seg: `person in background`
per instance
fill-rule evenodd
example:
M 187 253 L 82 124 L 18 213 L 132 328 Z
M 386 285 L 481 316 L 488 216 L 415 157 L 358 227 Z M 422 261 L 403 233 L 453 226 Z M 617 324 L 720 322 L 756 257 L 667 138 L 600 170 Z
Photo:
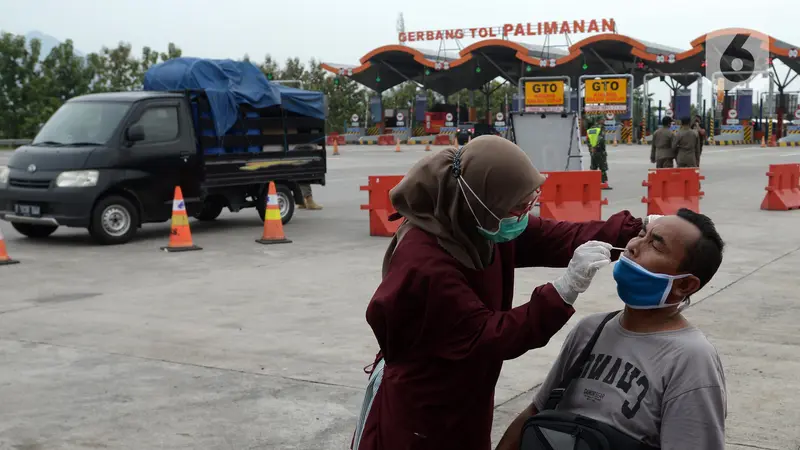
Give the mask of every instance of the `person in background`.
M 319 204 L 314 201 L 312 192 L 310 184 L 300 183 L 299 185 L 303 199 L 304 203 L 298 203 L 297 207 L 301 209 L 316 210 L 320 210 L 324 208 Z
M 723 450 L 725 446 L 725 423 L 727 412 L 726 382 L 723 367 L 717 351 L 700 329 L 692 325 L 681 313 L 690 305 L 690 297 L 710 282 L 722 263 L 724 244 L 710 217 L 681 208 L 676 215 L 651 217 L 639 236 L 631 240 L 613 270 L 618 296 L 625 308 L 604 326 L 583 367 L 566 390 L 555 408 L 557 412 L 571 413 L 607 424 L 641 444 L 624 448 L 654 448 L 664 450 Z M 529 407 L 512 422 L 498 446 L 497 450 L 519 450 L 523 425 L 527 419 L 554 405 L 547 405 L 551 392 L 556 388 L 607 315 L 602 313 L 588 316 L 577 323 L 567 337 L 555 362 Z M 549 448 L 556 450 L 579 448 L 583 446 L 557 444 Z
M 665 116 L 662 120 L 662 126 L 652 135 L 650 162 L 656 164 L 656 168 L 670 168 L 674 167 L 674 162 L 676 155 L 675 151 L 672 146 L 675 136 L 670 128 L 672 124 L 672 118 Z
M 601 126 L 596 123 L 589 122 L 587 128 L 587 140 L 589 147 L 591 161 L 590 166 L 591 170 L 601 170 L 601 181 L 604 185 L 603 189 L 612 189 L 608 184 L 608 178 L 607 173 L 608 169 L 605 137 Z
M 432 154 L 416 163 L 389 195 L 396 212 L 389 220 L 403 219 L 384 256 L 381 281 L 367 307 L 366 316 L 380 349 L 374 360 L 351 448 L 355 450 L 435 449 L 490 450 L 495 388 L 504 361 L 516 358 L 530 350 L 543 347 L 574 313 L 573 305 L 581 292 L 587 289 L 596 271 L 612 261 L 611 246 L 622 247 L 638 234 L 649 219 L 636 219 L 627 211 L 618 212 L 605 221 L 575 223 L 540 218 L 529 214 L 545 180 L 518 145 L 497 136 L 479 136 L 460 149 L 451 148 Z M 529 300 L 513 308 L 515 269 L 529 267 L 567 267 L 554 281 L 534 288 Z
M 678 131 L 672 143 L 672 148 L 676 155 L 677 165 L 679 168 L 698 167 L 697 160 L 697 156 L 699 153 L 700 140 L 698 132 L 691 128 L 692 121 L 689 117 L 681 118 L 681 127 Z
M 698 133 L 700 140 L 699 145 L 699 149 L 696 156 L 697 166 L 699 167 L 700 162 L 700 158 L 703 148 L 704 143 L 706 138 L 706 131 L 703 125 L 703 120 L 700 115 L 696 115 L 694 123 L 692 129 Z

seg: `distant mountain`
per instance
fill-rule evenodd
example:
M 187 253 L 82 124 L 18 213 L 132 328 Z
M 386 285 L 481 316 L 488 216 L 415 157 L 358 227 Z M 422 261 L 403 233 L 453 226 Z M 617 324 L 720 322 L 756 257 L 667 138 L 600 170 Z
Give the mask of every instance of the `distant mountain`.
M 54 37 L 35 30 L 27 33 L 25 36 L 27 42 L 29 42 L 33 39 L 39 39 L 41 42 L 41 59 L 43 59 L 49 55 L 50 51 L 62 43 L 63 42 Z M 83 53 L 76 49 L 73 52 L 78 56 L 85 56 Z

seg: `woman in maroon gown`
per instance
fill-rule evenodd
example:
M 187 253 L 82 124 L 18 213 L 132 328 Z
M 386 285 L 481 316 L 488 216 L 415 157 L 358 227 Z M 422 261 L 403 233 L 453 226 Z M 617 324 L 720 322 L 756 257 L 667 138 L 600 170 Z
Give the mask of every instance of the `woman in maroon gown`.
M 357 427 L 353 447 L 357 450 L 432 449 L 489 450 L 493 415 L 494 391 L 504 360 L 514 359 L 531 349 L 543 347 L 574 313 L 572 302 L 586 287 L 599 266 L 610 261 L 609 246 L 622 247 L 641 230 L 642 222 L 623 210 L 606 220 L 572 224 L 527 215 L 545 178 L 535 169 L 527 155 L 512 142 L 492 135 L 474 139 L 460 150 L 448 149 L 420 160 L 390 193 L 392 204 L 404 220 L 388 248 L 383 265 L 383 279 L 368 306 L 366 316 L 381 349 L 375 361 L 381 372 L 372 375 L 364 410 L 368 411 Z M 529 302 L 512 309 L 515 268 L 530 267 L 568 267 L 567 273 L 556 281 L 535 288 Z M 584 250 L 584 256 L 597 250 L 594 268 L 576 274 L 570 262 L 577 247 L 589 241 L 602 241 L 603 248 Z

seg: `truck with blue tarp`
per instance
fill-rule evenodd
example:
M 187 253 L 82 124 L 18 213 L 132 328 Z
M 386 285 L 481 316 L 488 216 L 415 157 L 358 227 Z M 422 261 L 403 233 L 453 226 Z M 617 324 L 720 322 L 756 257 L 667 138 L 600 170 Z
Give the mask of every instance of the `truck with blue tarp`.
M 324 94 L 270 83 L 259 69 L 249 62 L 192 58 L 179 58 L 155 65 L 146 72 L 142 91 L 92 94 L 70 99 L 46 122 L 30 145 L 22 146 L 11 155 L 7 166 L 0 166 L 0 218 L 10 222 L 17 231 L 31 238 L 45 238 L 61 226 L 87 228 L 93 237 L 102 244 L 120 244 L 130 241 L 142 224 L 170 220 L 175 187 L 180 185 L 189 215 L 201 220 L 215 220 L 225 207 L 234 212 L 254 207 L 263 221 L 269 182 L 275 181 L 282 222 L 287 223 L 293 215 L 296 201 L 302 201 L 301 184 L 325 184 L 326 166 L 325 132 L 326 112 Z

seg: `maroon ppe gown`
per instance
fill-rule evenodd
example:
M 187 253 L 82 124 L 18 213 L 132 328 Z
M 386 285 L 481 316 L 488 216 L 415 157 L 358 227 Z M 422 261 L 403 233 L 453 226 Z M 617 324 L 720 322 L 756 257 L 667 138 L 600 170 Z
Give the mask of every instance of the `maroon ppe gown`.
M 383 378 L 365 423 L 359 450 L 392 450 L 431 449 L 490 450 L 495 386 L 504 360 L 513 359 L 532 349 L 543 347 L 574 313 L 574 309 L 565 303 L 550 282 L 535 288 L 528 303 L 512 308 L 515 269 L 529 267 L 567 267 L 576 247 L 590 240 L 603 241 L 622 248 L 641 231 L 642 221 L 623 211 L 606 220 L 582 223 L 560 222 L 531 216 L 526 231 L 514 241 L 496 245 L 491 265 L 482 271 L 467 269 L 440 247 L 435 237 L 419 229 L 411 228 L 398 245 L 392 257 L 388 271 L 368 305 L 366 316 L 380 346 L 378 358 L 386 359 Z

